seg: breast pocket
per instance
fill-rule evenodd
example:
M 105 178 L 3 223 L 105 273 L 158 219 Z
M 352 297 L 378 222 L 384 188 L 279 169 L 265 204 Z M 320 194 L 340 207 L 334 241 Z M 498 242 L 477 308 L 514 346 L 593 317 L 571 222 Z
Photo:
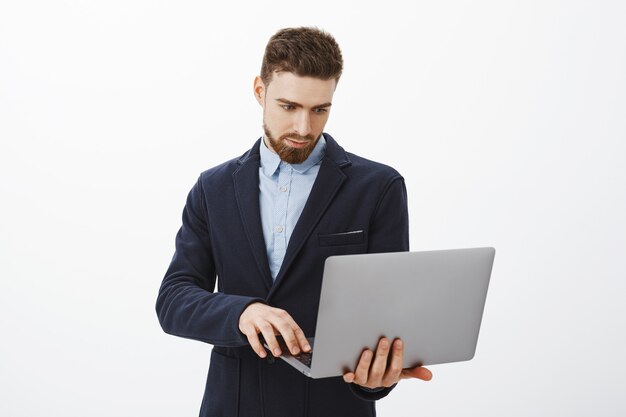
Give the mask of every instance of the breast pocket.
M 362 230 L 351 231 L 338 233 L 326 234 L 318 234 L 318 244 L 321 246 L 333 246 L 356 245 L 361 244 L 365 242 L 365 232 Z

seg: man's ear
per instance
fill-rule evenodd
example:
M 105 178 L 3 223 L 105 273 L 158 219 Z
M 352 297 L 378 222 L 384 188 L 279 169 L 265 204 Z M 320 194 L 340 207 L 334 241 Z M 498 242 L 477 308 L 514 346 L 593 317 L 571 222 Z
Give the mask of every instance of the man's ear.
M 253 88 L 254 96 L 258 103 L 263 107 L 264 107 L 264 103 L 265 99 L 266 89 L 265 85 L 260 76 L 256 76 L 254 80 L 254 86 Z

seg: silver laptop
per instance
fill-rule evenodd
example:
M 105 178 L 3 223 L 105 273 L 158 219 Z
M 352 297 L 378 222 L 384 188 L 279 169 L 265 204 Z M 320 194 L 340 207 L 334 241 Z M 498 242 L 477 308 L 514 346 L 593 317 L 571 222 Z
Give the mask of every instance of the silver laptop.
M 474 357 L 495 253 L 493 247 L 413 252 L 403 252 L 330 256 L 325 262 L 315 337 L 309 339 L 313 351 L 295 356 L 290 355 L 286 346 L 281 346 L 282 359 L 309 377 L 316 378 L 339 376 L 355 368 L 361 353 L 366 348 L 375 351 L 379 338 L 385 336 L 390 339 L 401 338 L 405 346 L 403 368 L 471 360 Z

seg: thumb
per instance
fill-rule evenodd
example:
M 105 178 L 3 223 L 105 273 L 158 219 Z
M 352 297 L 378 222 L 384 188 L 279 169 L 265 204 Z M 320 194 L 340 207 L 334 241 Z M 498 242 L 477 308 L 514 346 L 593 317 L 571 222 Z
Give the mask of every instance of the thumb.
M 426 368 L 422 367 L 411 368 L 403 369 L 401 373 L 401 379 L 417 378 L 426 381 L 430 381 L 432 378 L 432 372 Z

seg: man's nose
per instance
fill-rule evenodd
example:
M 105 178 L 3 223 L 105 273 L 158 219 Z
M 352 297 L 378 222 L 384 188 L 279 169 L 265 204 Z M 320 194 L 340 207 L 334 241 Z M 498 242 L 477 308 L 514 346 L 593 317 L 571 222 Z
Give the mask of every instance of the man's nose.
M 296 119 L 294 128 L 297 133 L 301 136 L 306 136 L 311 133 L 311 129 L 310 116 L 307 111 L 298 112 L 297 119 Z

